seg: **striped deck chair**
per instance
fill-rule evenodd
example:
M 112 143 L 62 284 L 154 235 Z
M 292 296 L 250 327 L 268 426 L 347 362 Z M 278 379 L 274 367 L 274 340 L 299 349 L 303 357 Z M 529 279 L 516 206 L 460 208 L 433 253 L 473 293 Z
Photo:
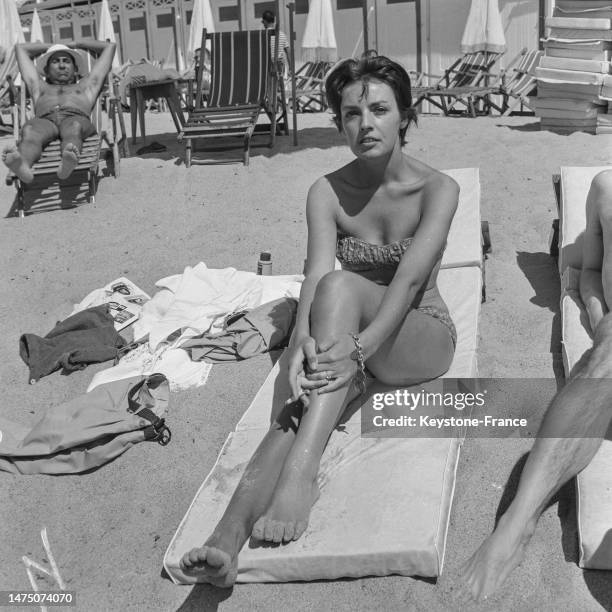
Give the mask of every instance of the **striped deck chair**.
M 16 94 L 17 90 L 15 83 L 19 73 L 16 60 L 13 51 L 0 66 L 0 133 L 12 133 L 16 117 Z M 9 118 L 5 121 L 4 116 Z
M 270 119 L 270 146 L 274 145 L 276 130 L 276 109 L 277 97 L 270 93 L 276 91 L 277 77 L 270 54 L 270 30 L 208 33 L 203 29 L 199 67 L 204 66 L 204 51 L 207 39 L 211 39 L 211 75 L 210 92 L 207 98 L 207 106 L 203 105 L 202 68 L 197 75 L 196 107 L 189 115 L 178 136 L 179 142 L 185 141 L 185 165 L 190 168 L 192 161 L 192 150 L 196 139 L 214 139 L 243 136 L 243 163 L 248 166 L 251 139 L 261 111 L 265 109 Z M 228 147 L 215 146 L 215 150 Z M 272 87 L 268 85 L 272 77 Z
M 538 50 L 530 50 L 523 48 L 507 67 L 501 71 L 496 93 L 502 96 L 501 104 L 496 104 L 489 98 L 490 106 L 505 116 L 509 116 L 520 103 L 520 112 L 523 112 L 523 107 L 532 108 L 529 97 L 536 86 L 535 69 L 539 64 L 544 51 Z
M 433 85 L 427 86 L 415 87 L 413 93 L 415 100 L 413 106 L 417 107 L 424 102 L 428 102 L 443 111 L 444 115 L 457 114 L 463 114 L 467 111 L 472 116 L 488 112 L 488 96 L 493 90 L 487 81 L 492 76 L 492 70 L 503 54 L 493 52 L 479 51 L 466 54 L 455 61 Z M 423 75 L 431 78 L 432 74 Z
M 14 133 L 14 126 L 18 124 L 18 108 L 16 103 L 17 97 L 17 89 L 15 86 L 13 76 L 7 75 L 6 79 L 0 86 L 0 133 Z
M 17 206 L 16 211 L 19 217 L 25 217 L 26 201 L 26 191 L 39 190 L 44 203 L 48 206 L 56 194 L 49 189 L 50 184 L 56 184 L 60 190 L 62 186 L 80 186 L 87 180 L 87 201 L 94 204 L 97 187 L 99 165 L 103 143 L 107 143 L 109 155 L 105 158 L 110 172 L 116 179 L 119 174 L 119 164 L 120 160 L 119 143 L 116 133 L 116 119 L 110 115 L 117 113 L 118 105 L 114 97 L 111 78 L 107 77 L 110 89 L 100 94 L 92 111 L 91 120 L 97 132 L 84 140 L 78 164 L 68 179 L 60 181 L 56 175 L 61 159 L 60 144 L 59 140 L 52 141 L 43 151 L 41 158 L 33 165 L 34 181 L 26 185 L 9 170 L 5 183 L 15 185 L 17 190 Z M 21 129 L 29 117 L 26 108 L 27 88 L 24 82 L 20 89 L 19 116 L 19 122 L 14 131 L 15 140 L 19 141 Z M 102 96 L 106 97 L 105 104 L 107 110 L 103 112 L 101 100 Z M 93 59 L 88 55 L 88 62 Z M 108 165 L 110 159 L 113 165 Z
M 296 112 L 308 112 L 306 111 L 318 112 L 326 110 L 327 106 L 324 88 L 324 82 L 325 76 L 333 64 L 332 62 L 307 62 L 295 73 L 296 85 L 295 99 L 293 101 Z

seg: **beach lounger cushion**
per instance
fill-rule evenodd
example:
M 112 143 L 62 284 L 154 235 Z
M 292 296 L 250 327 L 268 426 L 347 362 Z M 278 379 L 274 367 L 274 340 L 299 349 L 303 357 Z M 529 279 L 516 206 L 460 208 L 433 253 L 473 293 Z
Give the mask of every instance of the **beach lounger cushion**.
M 450 229 L 446 247 L 443 257 L 441 267 L 448 268 L 466 266 L 482 266 L 481 222 L 480 207 L 473 204 L 480 201 L 479 168 L 457 168 L 443 171 L 455 180 L 460 186 L 459 203 Z
M 575 266 L 579 259 L 580 238 L 586 223 L 585 204 L 588 191 L 593 177 L 606 167 L 561 167 L 560 248 L 559 267 L 562 272 L 561 281 L 562 345 L 564 367 L 567 377 L 581 357 L 592 345 L 587 315 L 579 295 L 579 271 Z M 612 430 L 607 435 L 591 464 L 577 476 L 577 511 L 579 542 L 579 567 L 594 569 L 612 569 L 612 472 L 609 468 L 612 464 Z
M 395 574 L 437 577 L 442 571 L 446 538 L 461 440 L 457 438 L 367 438 L 361 436 L 361 414 L 357 410 L 331 437 L 322 459 L 320 474 L 321 496 L 313 508 L 309 528 L 299 541 L 279 546 L 262 546 L 255 542 L 247 542 L 239 557 L 238 582 L 279 582 Z M 290 392 L 277 362 L 233 433 L 229 436 L 215 465 L 195 497 L 166 552 L 163 566 L 176 583 L 195 583 L 194 579 L 181 573 L 178 562 L 184 553 L 203 542 L 220 518 L 249 459 L 267 430 L 272 410 L 278 410 Z M 439 285 L 458 330 L 457 353 L 447 377 L 476 377 L 476 348 L 482 277 L 480 268 L 471 266 L 439 271 Z M 369 393 L 392 390 L 376 383 Z

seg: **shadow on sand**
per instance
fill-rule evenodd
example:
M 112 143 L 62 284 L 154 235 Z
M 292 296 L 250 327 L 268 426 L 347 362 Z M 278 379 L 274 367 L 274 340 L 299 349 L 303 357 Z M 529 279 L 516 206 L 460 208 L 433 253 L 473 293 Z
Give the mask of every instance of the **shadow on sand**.
M 610 574 L 610 570 L 583 570 L 583 576 L 588 589 L 594 598 L 600 603 L 604 610 L 612 610 L 612 582 Z M 609 530 L 601 546 L 605 547 L 609 550 L 612 546 L 612 530 Z
M 225 589 L 206 584 L 196 584 L 191 590 L 189 595 L 180 607 L 177 608 L 176 612 L 216 612 L 222 602 L 230 598 L 233 592 L 233 588 Z M 425 578 L 411 575 L 411 579 L 433 585 L 437 583 L 437 578 Z M 332 580 L 335 583 L 348 583 L 360 581 L 367 577 L 359 578 L 340 578 Z M 326 583 L 331 581 L 323 580 L 312 580 L 308 584 Z M 301 584 L 298 582 L 290 582 L 285 584 Z
M 542 131 L 541 128 L 540 123 L 531 121 L 531 122 L 520 125 L 515 125 L 497 124 L 497 127 L 522 132 L 537 132 Z
M 532 253 L 519 251 L 517 255 L 517 264 L 531 285 L 535 295 L 530 298 L 530 302 L 542 308 L 546 308 L 554 313 L 551 332 L 550 351 L 553 356 L 553 370 L 556 378 L 562 381 L 565 377 L 561 360 L 554 357 L 561 353 L 561 320 L 559 298 L 560 300 L 560 282 L 556 260 L 547 253 L 543 252 Z
M 193 587 L 185 601 L 177 608 L 176 612 L 216 612 L 222 602 L 228 599 L 233 594 L 233 589 L 228 589 L 220 588 L 207 584 L 198 584 Z
M 288 154 L 313 148 L 326 149 L 344 145 L 345 141 L 330 120 L 330 126 L 326 128 L 319 127 L 298 129 L 298 145 L 293 144 L 293 133 L 277 135 L 274 148 L 269 147 L 269 136 L 264 134 L 254 134 L 250 148 L 250 159 L 261 157 L 270 158 L 280 154 Z M 136 143 L 132 143 L 130 138 L 130 157 L 141 157 L 149 159 L 174 160 L 176 165 L 184 165 L 185 151 L 185 143 L 178 143 L 176 131 L 150 135 L 146 139 L 138 138 Z M 233 163 L 242 165 L 242 157 L 243 137 L 228 137 L 219 139 L 219 145 L 209 148 L 200 142 L 194 140 L 193 164 L 229 164 Z M 158 143 L 167 149 L 163 151 L 151 151 L 138 156 L 136 151 L 154 142 Z

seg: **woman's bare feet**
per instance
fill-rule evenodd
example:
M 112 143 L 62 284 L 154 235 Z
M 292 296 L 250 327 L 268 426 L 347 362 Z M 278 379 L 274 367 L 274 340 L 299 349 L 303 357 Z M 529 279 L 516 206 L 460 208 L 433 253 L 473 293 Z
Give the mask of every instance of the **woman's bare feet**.
M 180 562 L 180 568 L 186 575 L 197 577 L 217 587 L 228 588 L 233 586 L 237 577 L 238 555 L 245 540 L 236 533 L 232 534 L 229 530 L 219 536 L 213 534 L 202 547 L 194 548 L 183 556 Z
M 57 176 L 61 179 L 65 179 L 69 177 L 78 164 L 79 158 L 79 151 L 75 144 L 68 142 L 62 150 L 61 161 L 57 171 Z
M 526 548 L 535 530 L 536 520 L 520 523 L 513 523 L 505 514 L 500 520 L 495 530 L 481 545 L 465 565 L 462 572 L 463 585 L 461 595 L 464 600 L 470 599 L 480 601 L 487 599 L 495 590 L 501 586 L 512 571 L 523 561 Z
M 5 164 L 19 179 L 25 183 L 29 183 L 33 181 L 34 177 L 32 170 L 23 159 L 17 147 L 13 145 L 5 148 L 2 155 L 2 159 Z
M 256 522 L 252 531 L 252 536 L 258 540 L 279 543 L 298 539 L 303 534 L 307 527 L 310 513 L 312 507 L 319 497 L 319 489 L 316 479 L 316 471 L 313 478 L 311 470 L 305 470 L 298 467 L 285 467 L 281 473 L 271 501 L 266 511 Z

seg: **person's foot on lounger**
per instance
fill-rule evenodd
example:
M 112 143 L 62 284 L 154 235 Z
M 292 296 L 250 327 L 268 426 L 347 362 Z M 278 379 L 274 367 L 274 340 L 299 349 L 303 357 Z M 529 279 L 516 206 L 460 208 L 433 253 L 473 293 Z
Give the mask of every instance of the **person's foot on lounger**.
M 2 159 L 5 164 L 19 179 L 25 183 L 29 183 L 33 181 L 34 177 L 32 170 L 23 159 L 19 151 L 16 146 L 9 146 L 4 149 L 2 156 Z
M 57 176 L 61 179 L 65 179 L 69 177 L 78 164 L 79 158 L 79 151 L 75 144 L 71 143 L 67 143 L 62 152 L 60 164 L 57 171 Z
M 485 600 L 501 586 L 512 571 L 523 561 L 526 548 L 535 530 L 536 520 L 514 524 L 510 518 L 505 515 L 500 518 L 498 525 L 494 531 L 481 545 L 465 565 L 462 571 L 462 579 L 464 583 L 461 589 L 461 596 L 463 600 L 471 599 L 477 601 Z
M 263 516 L 258 519 L 253 528 L 252 535 L 257 540 L 280 543 L 299 539 L 307 528 L 311 508 L 317 500 L 320 492 L 316 479 L 317 470 L 314 471 L 314 477 L 309 476 L 312 471 L 294 467 L 285 467 L 281 473 L 271 501 Z
M 180 568 L 186 575 L 200 578 L 204 581 L 218 587 L 227 588 L 231 587 L 236 582 L 240 538 L 228 538 L 227 531 L 225 536 L 217 537 L 213 534 L 202 547 L 194 548 L 183 556 L 180 562 Z

